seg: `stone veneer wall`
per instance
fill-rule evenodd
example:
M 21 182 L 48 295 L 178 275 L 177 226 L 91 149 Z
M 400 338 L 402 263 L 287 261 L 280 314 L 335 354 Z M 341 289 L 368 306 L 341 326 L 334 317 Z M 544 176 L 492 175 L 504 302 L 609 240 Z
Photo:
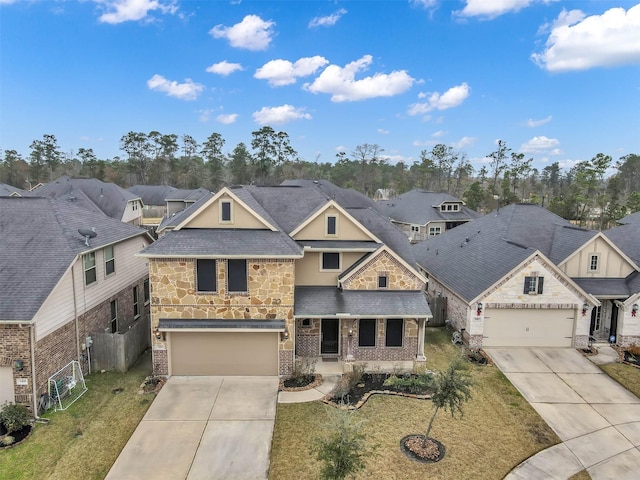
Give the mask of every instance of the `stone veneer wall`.
M 384 251 L 373 260 L 371 262 L 367 262 L 348 277 L 342 284 L 343 288 L 349 290 L 422 290 L 424 287 L 424 283 L 389 253 Z M 378 279 L 379 275 L 387 275 L 389 288 L 383 289 L 378 289 Z
M 247 259 L 248 293 L 227 293 L 226 288 L 227 266 L 226 260 L 217 260 L 217 283 L 218 291 L 213 293 L 201 293 L 196 291 L 196 259 L 172 258 L 174 259 L 150 259 L 151 315 L 151 329 L 155 329 L 161 318 L 187 319 L 243 319 L 266 320 L 277 319 L 284 320 L 289 333 L 293 333 L 294 276 L 294 261 L 289 259 Z M 154 372 L 161 375 L 168 374 L 167 344 L 165 339 L 152 336 Z M 280 374 L 286 374 L 290 372 L 293 360 L 293 337 L 279 343 L 280 357 Z

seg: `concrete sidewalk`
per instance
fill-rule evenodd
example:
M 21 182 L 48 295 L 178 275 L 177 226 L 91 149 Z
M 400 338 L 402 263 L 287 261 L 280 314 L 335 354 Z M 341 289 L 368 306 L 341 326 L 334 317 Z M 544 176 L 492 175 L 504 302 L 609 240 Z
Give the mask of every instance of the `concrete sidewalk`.
M 322 384 L 312 389 L 302 391 L 294 392 L 280 391 L 278 394 L 278 403 L 300 403 L 321 400 L 326 395 L 332 391 L 337 383 L 340 379 L 340 375 L 331 375 L 323 374 L 323 380 Z
M 274 425 L 279 377 L 239 377 L 173 376 L 165 384 L 107 475 L 106 480 L 144 480 L 151 479 L 174 480 L 227 479 L 250 480 L 267 479 L 270 449 Z
M 565 479 L 586 468 L 593 480 L 609 479 L 624 480 L 637 480 L 640 469 L 640 400 L 609 377 L 591 362 L 574 349 L 562 348 L 489 348 L 485 350 L 505 375 L 564 442 L 542 451 L 526 460 L 505 477 L 509 480 L 522 479 Z M 606 356 L 614 360 L 613 355 Z

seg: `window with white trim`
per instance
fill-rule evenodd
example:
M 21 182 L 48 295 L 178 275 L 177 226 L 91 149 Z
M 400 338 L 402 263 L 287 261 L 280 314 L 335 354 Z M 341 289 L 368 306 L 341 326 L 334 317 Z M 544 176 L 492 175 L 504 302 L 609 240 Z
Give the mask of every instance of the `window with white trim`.
M 329 236 L 335 236 L 337 235 L 337 231 L 338 225 L 337 226 L 338 218 L 336 215 L 328 215 L 324 218 L 326 218 L 326 235 Z
M 114 246 L 110 245 L 103 249 L 104 260 L 105 264 L 105 275 L 109 275 L 115 273 L 115 263 Z
M 138 286 L 134 286 L 132 294 L 133 294 L 133 313 L 134 319 L 139 317 L 140 316 L 139 303 L 139 295 Z
M 378 277 L 378 288 L 383 289 L 387 289 L 388 287 L 388 275 L 386 274 L 379 274 Z
M 89 285 L 97 281 L 96 268 L 96 256 L 95 252 L 90 252 L 85 254 L 83 259 L 84 263 L 84 267 L 85 285 Z
M 433 236 L 440 235 L 441 233 L 441 228 L 443 228 L 439 226 L 435 226 L 433 227 L 429 227 L 429 236 Z
M 599 269 L 599 254 L 592 254 L 590 255 L 589 264 L 589 272 L 597 272 Z
M 341 260 L 339 252 L 323 252 L 321 259 L 321 270 L 326 271 L 335 271 L 340 270 Z
M 525 276 L 524 289 L 522 293 L 532 295 L 539 294 L 543 294 L 543 289 L 544 277 L 534 276 Z
M 144 301 L 145 305 L 149 304 L 150 302 L 150 285 L 149 280 L 148 278 L 144 280 L 143 289 L 144 297 Z
M 228 200 L 220 200 L 220 223 L 232 223 L 232 202 Z

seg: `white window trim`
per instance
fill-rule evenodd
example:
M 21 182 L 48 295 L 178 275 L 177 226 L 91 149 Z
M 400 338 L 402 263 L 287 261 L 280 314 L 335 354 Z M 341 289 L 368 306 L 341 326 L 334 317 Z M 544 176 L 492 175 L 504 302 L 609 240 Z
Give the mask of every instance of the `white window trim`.
M 140 293 L 139 289 L 137 285 L 133 285 L 133 298 L 134 320 L 140 318 L 141 314 L 140 305 Z M 136 312 L 137 309 L 137 314 Z
M 389 274 L 386 272 L 381 272 L 379 273 L 378 274 L 378 278 L 377 289 L 382 290 L 388 290 L 389 288 Z M 380 285 L 380 278 L 385 278 L 386 280 L 386 286 L 382 287 Z
M 219 204 L 219 223 L 222 224 L 233 224 L 234 222 L 234 207 L 233 202 L 231 199 L 223 198 L 225 199 L 220 199 Z M 226 203 L 230 204 L 229 205 L 230 213 L 230 220 L 223 220 L 223 204 L 225 204 Z
M 429 235 L 430 237 L 440 235 L 442 232 L 442 227 L 440 226 L 431 226 L 433 227 L 429 227 Z
M 324 231 L 325 237 L 331 237 L 333 238 L 338 237 L 339 231 L 339 218 L 337 214 L 325 214 L 325 226 Z M 331 217 L 335 218 L 335 233 L 331 235 L 328 231 L 329 221 L 330 216 Z
M 115 264 L 115 245 L 109 245 L 103 248 L 103 252 L 104 270 L 105 278 L 115 274 L 116 273 Z M 113 261 L 113 272 L 109 273 L 107 271 L 107 265 L 108 261 Z M 106 252 L 108 248 L 111 248 L 112 253 L 113 257 L 109 260 L 107 258 Z
M 84 282 L 85 286 L 89 286 L 97 283 L 97 256 L 95 250 L 94 252 L 90 252 L 83 255 L 83 270 Z M 95 270 L 95 280 L 90 283 L 87 283 L 87 275 L 86 275 L 89 270 Z M 86 259 L 91 255 L 93 255 L 94 262 L 93 263 L 93 267 L 87 268 L 86 265 Z
M 319 268 L 320 272 L 338 272 L 342 271 L 343 260 L 342 256 L 342 252 L 320 252 L 319 259 Z M 336 269 L 324 269 L 323 266 L 323 258 L 325 253 L 336 253 L 338 254 L 339 262 L 339 267 Z
M 594 273 L 599 271 L 600 263 L 600 254 L 598 253 L 593 253 L 589 255 L 589 259 L 588 272 L 590 273 Z M 595 257 L 595 264 L 596 268 L 592 268 L 593 266 L 593 260 Z
M 143 298 L 144 300 L 145 290 L 145 286 L 144 288 L 145 282 L 148 286 L 148 293 L 149 291 L 148 299 L 145 299 L 144 302 L 144 306 L 146 306 L 150 304 L 151 294 L 151 288 L 150 279 L 146 279 L 143 283 Z

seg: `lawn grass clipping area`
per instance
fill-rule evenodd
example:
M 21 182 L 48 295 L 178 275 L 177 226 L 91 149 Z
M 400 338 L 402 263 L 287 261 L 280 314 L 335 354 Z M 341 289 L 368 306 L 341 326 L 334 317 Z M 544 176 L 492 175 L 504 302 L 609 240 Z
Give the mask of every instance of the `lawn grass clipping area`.
M 399 479 L 413 478 L 452 479 L 470 478 L 495 480 L 503 477 L 522 461 L 539 451 L 561 441 L 497 368 L 468 364 L 474 380 L 473 398 L 464 407 L 464 418 L 455 420 L 446 412 L 439 412 L 430 435 L 442 442 L 447 449 L 445 458 L 437 464 L 424 464 L 412 461 L 402 454 L 399 447 L 400 439 L 407 434 L 424 433 L 433 409 L 431 401 L 374 394 L 355 414 L 366 422 L 364 430 L 371 444 L 378 445 L 377 454 L 367 460 L 367 468 L 355 478 L 360 479 L 374 478 Z M 318 478 L 320 467 L 309 447 L 326 418 L 326 409 L 333 408 L 318 402 L 297 404 L 278 404 L 272 449 L 269 478 L 275 480 Z M 425 349 L 428 369 L 444 370 L 452 359 L 460 355 L 460 350 L 449 342 L 450 334 L 446 329 L 427 329 Z
M 139 395 L 139 387 L 151 370 L 150 352 L 147 352 L 127 374 L 111 372 L 94 374 L 84 377 L 89 390 L 66 410 L 47 414 L 43 417 L 50 419 L 49 424 L 37 423 L 30 437 L 23 443 L 13 448 L 0 451 L 0 480 L 44 479 L 77 480 L 103 479 L 154 399 L 154 394 Z M 122 393 L 113 394 L 111 390 L 122 387 Z
M 640 369 L 633 366 L 621 363 L 612 363 L 599 366 L 602 370 L 628 390 L 638 397 L 640 397 Z

